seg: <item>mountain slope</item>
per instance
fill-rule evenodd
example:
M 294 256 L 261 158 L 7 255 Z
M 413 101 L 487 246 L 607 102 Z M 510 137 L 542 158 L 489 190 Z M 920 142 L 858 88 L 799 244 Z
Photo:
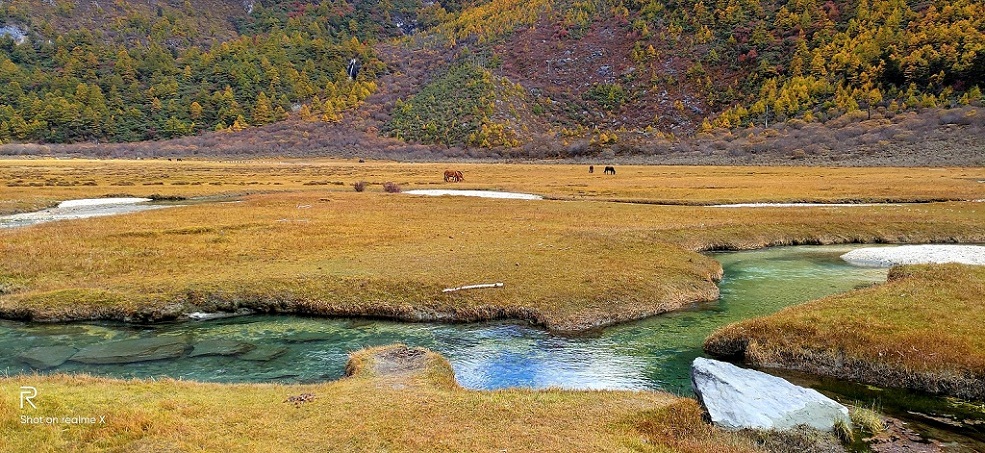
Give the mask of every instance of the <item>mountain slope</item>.
M 924 2 L 913 6 L 901 0 L 870 3 L 865 0 L 728 1 L 684 0 L 606 1 L 557 1 L 534 7 L 503 0 L 485 5 L 485 14 L 463 15 L 426 33 L 432 43 L 469 50 L 466 55 L 494 74 L 523 87 L 524 101 L 547 128 L 540 131 L 563 136 L 598 137 L 598 131 L 631 130 L 681 135 L 789 121 L 825 122 L 843 118 L 888 118 L 906 111 L 983 103 L 979 85 L 985 78 L 985 3 L 969 0 Z M 425 143 L 443 143 L 397 127 L 391 133 Z
M 985 3 L 973 0 L 923 2 L 851 0 L 537 0 L 344 2 L 188 0 L 182 5 L 152 2 L 119 2 L 101 7 L 64 0 L 51 5 L 15 0 L 0 7 L 7 37 L 0 39 L 0 141 L 43 142 L 128 141 L 171 138 L 223 129 L 233 133 L 206 136 L 219 142 L 247 137 L 259 144 L 279 140 L 261 138 L 268 132 L 281 139 L 292 128 L 326 136 L 290 140 L 301 152 L 326 146 L 313 143 L 350 143 L 355 148 L 419 151 L 417 145 L 494 150 L 480 155 L 546 157 L 612 153 L 647 154 L 652 150 L 681 148 L 681 140 L 732 143 L 728 131 L 739 127 L 750 144 L 769 140 L 750 139 L 765 125 L 797 131 L 806 123 L 834 130 L 881 119 L 900 126 L 914 121 L 892 119 L 907 112 L 981 105 L 985 65 Z M 895 132 L 862 146 L 900 143 Z M 345 71 L 352 57 L 362 66 L 354 80 Z M 962 126 L 979 127 L 973 114 Z M 801 152 L 821 154 L 826 150 L 810 148 Z

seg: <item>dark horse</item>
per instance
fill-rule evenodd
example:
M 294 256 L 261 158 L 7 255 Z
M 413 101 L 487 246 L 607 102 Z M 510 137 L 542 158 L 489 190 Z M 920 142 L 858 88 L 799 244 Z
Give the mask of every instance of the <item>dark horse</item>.
M 589 166 L 589 171 L 587 172 L 591 173 L 589 174 L 594 173 L 594 166 L 592 165 Z
M 612 166 L 605 166 L 604 170 L 604 174 L 610 174 L 615 175 L 616 173 L 616 171 L 614 167 Z
M 464 177 L 462 172 L 460 171 L 446 170 L 444 173 L 444 182 L 460 182 L 464 181 Z

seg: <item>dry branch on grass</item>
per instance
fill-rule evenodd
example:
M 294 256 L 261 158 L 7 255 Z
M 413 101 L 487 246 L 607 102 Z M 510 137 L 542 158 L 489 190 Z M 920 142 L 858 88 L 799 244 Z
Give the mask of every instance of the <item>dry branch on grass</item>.
M 443 293 L 454 292 L 464 290 L 476 289 L 491 288 L 500 288 L 504 286 L 504 284 L 500 282 L 495 283 L 483 284 L 477 284 L 461 286 L 452 288 L 446 288 L 442 290 Z

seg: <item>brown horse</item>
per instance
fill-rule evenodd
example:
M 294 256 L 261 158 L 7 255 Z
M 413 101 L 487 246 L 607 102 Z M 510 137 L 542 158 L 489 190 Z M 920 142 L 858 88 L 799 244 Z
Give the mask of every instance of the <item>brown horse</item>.
M 462 172 L 460 171 L 446 170 L 444 173 L 444 182 L 460 182 L 464 181 L 464 177 Z

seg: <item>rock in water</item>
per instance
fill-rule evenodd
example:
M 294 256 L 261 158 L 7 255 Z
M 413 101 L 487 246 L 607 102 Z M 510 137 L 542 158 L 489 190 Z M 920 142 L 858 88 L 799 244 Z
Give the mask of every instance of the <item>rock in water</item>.
M 847 408 L 814 390 L 796 386 L 783 379 L 758 371 L 740 368 L 725 362 L 697 357 L 693 363 L 691 373 L 694 390 L 715 425 L 732 430 L 747 428 L 766 430 L 784 430 L 800 425 L 807 425 L 815 429 L 829 431 L 833 429 L 837 420 L 850 421 Z
M 18 359 L 26 363 L 33 368 L 38 369 L 44 369 L 53 368 L 61 365 L 76 353 L 78 350 L 70 346 L 50 346 L 46 347 L 39 347 L 33 348 L 19 355 Z
M 225 356 L 241 354 L 249 351 L 255 348 L 253 344 L 231 340 L 204 340 L 194 345 L 193 351 L 189 353 L 189 357 L 206 356 Z
M 242 360 L 264 362 L 272 360 L 282 355 L 287 352 L 287 348 L 271 346 L 259 346 L 252 350 L 237 357 Z
M 187 343 L 180 338 L 168 337 L 155 337 L 127 340 L 123 340 L 100 343 L 86 347 L 71 357 L 72 361 L 91 364 L 102 364 L 129 363 L 181 357 L 189 347 Z

